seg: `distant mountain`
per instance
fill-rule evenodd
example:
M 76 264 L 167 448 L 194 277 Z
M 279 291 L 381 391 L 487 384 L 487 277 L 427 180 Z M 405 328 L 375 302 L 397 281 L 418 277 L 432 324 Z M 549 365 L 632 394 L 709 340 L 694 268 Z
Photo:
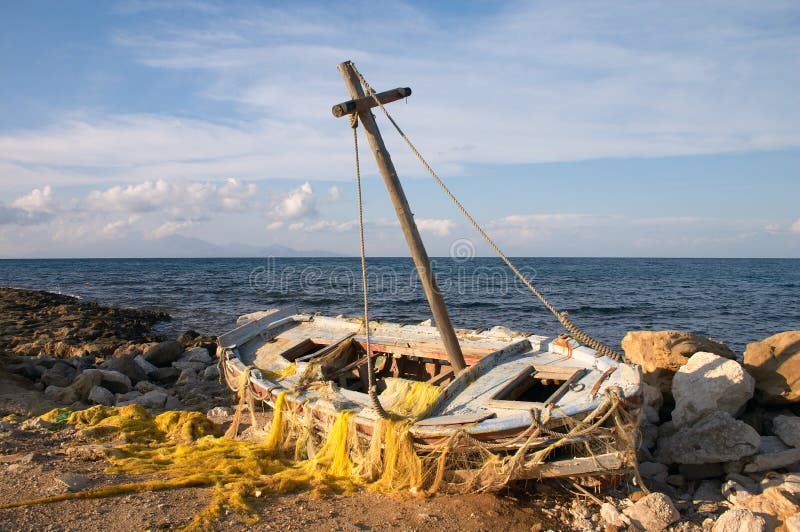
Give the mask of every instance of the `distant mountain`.
M 49 249 L 25 256 L 28 258 L 214 258 L 237 257 L 343 257 L 344 255 L 322 250 L 297 250 L 283 245 L 255 246 L 235 243 L 222 245 L 216 244 L 200 239 L 175 235 L 171 235 L 156 239 L 131 238 L 118 241 L 99 241 L 66 247 L 66 246 Z

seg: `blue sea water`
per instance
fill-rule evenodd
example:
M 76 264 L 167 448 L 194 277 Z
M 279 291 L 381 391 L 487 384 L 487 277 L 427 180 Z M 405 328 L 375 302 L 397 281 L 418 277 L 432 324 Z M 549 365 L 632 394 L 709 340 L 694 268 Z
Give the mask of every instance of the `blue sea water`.
M 567 312 L 578 325 L 598 339 L 616 347 L 628 329 L 675 329 L 694 332 L 720 339 L 741 355 L 746 344 L 783 330 L 800 329 L 800 259 L 658 259 L 636 258 L 521 258 L 514 261 L 556 307 Z M 165 334 L 177 334 L 189 328 L 215 335 L 231 328 L 237 315 L 280 305 L 296 305 L 300 310 L 335 315 L 361 315 L 360 264 L 358 258 L 232 258 L 228 259 L 102 259 L 0 260 L 0 285 L 66 293 L 107 305 L 154 308 L 170 312 L 174 321 L 159 326 Z M 434 268 L 455 326 L 472 328 L 504 325 L 517 330 L 553 335 L 561 333 L 560 325 L 496 258 L 435 258 Z M 369 258 L 371 318 L 414 323 L 431 317 L 411 258 Z

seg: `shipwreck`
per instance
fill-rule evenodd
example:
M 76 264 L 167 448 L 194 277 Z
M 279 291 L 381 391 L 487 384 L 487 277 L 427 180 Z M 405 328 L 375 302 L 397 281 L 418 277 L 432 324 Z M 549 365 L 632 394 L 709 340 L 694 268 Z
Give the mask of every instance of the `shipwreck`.
M 350 445 L 388 454 L 386 430 L 399 432 L 427 470 L 408 486 L 413 489 L 494 490 L 518 480 L 619 474 L 635 470 L 635 439 L 642 397 L 641 369 L 592 338 L 554 307 L 517 269 L 452 194 L 391 117 L 384 105 L 411 95 L 411 88 L 399 88 L 377 94 L 350 61 L 338 65 L 352 99 L 333 107 L 334 117 L 348 117 L 353 128 L 359 213 L 361 223 L 361 193 L 357 127 L 361 125 L 390 196 L 433 315 L 433 325 L 370 321 L 363 227 L 360 223 L 364 314 L 358 317 L 334 317 L 300 312 L 292 308 L 275 309 L 218 337 L 223 373 L 230 387 L 239 393 L 242 405 L 261 403 L 294 416 L 295 424 L 305 427 L 292 433 L 294 448 L 308 458 L 315 454 L 339 413 L 348 412 Z M 379 107 L 443 190 L 489 245 L 568 331 L 558 336 L 509 331 L 506 327 L 454 329 L 403 189 L 375 121 L 371 109 Z

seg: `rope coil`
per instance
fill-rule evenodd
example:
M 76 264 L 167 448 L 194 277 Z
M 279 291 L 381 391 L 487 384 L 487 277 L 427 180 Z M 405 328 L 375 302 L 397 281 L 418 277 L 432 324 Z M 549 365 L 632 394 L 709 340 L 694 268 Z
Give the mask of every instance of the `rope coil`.
M 375 91 L 351 61 L 350 66 L 364 87 L 368 96 L 371 96 L 416 157 L 475 230 L 521 281 L 557 319 L 564 327 L 577 341 L 590 347 L 597 352 L 607 356 L 618 362 L 625 361 L 625 357 L 609 347 L 598 341 L 582 330 L 569 319 L 566 312 L 560 312 L 549 302 L 517 268 L 488 235 L 453 194 L 405 134 L 377 97 Z

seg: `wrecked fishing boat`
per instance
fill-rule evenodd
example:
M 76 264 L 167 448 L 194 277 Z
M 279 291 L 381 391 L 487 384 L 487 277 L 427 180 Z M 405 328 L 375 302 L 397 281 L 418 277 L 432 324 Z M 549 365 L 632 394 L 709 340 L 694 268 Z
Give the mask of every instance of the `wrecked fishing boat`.
M 311 457 L 339 413 L 350 412 L 350 437 L 375 451 L 389 453 L 384 441 L 387 420 L 393 420 L 410 446 L 429 465 L 429 478 L 419 478 L 417 489 L 494 490 L 516 480 L 618 474 L 635 467 L 634 442 L 642 396 L 641 370 L 579 329 L 565 314 L 558 312 L 506 257 L 444 185 L 386 111 L 384 104 L 406 97 L 412 92 L 406 87 L 377 94 L 350 61 L 338 66 L 353 99 L 333 107 L 335 117 L 349 117 L 354 134 L 359 215 L 361 223 L 361 196 L 357 125 L 362 125 L 391 198 L 429 303 L 435 326 L 370 321 L 362 223 L 361 236 L 364 313 L 363 317 L 331 317 L 300 312 L 291 308 L 274 309 L 218 337 L 222 369 L 229 386 L 240 394 L 241 405 L 263 403 L 279 411 L 293 412 L 296 425 L 306 428 L 293 434 L 295 450 Z M 461 212 L 511 269 L 569 332 L 558 337 L 516 332 L 498 326 L 487 329 L 454 329 L 397 175 L 370 110 L 378 106 Z

